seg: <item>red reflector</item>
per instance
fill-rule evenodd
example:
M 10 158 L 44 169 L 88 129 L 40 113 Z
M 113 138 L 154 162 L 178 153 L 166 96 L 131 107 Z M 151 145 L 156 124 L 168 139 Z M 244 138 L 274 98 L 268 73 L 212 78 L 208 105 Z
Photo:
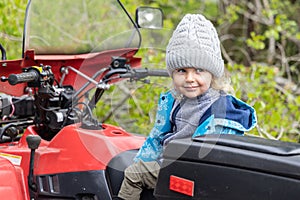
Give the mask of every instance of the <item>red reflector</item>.
M 172 175 L 171 174 L 170 179 L 169 189 L 189 196 L 194 196 L 194 181 L 193 181 L 183 178 Z

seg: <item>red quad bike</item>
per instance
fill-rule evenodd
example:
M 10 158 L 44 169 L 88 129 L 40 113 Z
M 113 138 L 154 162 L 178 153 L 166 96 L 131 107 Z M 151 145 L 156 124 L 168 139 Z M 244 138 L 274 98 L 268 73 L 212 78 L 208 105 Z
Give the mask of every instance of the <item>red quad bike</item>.
M 92 111 L 104 92 L 113 84 L 123 79 L 138 80 L 150 76 L 168 76 L 164 70 L 152 70 L 141 67 L 141 59 L 135 56 L 141 44 L 141 35 L 139 30 L 143 27 L 157 27 L 162 24 L 161 10 L 147 7 L 137 9 L 135 22 L 131 18 L 123 5 L 118 0 L 74 0 L 70 1 L 56 0 L 30 0 L 26 12 L 22 58 L 18 60 L 6 60 L 6 50 L 1 46 L 2 58 L 0 65 L 1 82 L 0 87 L 0 113 L 1 117 L 0 140 L 0 199 L 24 200 L 31 199 L 72 199 L 93 200 L 112 199 L 116 197 L 122 181 L 124 169 L 133 162 L 133 158 L 144 141 L 146 137 L 129 133 L 121 128 L 100 122 L 92 115 Z M 192 139 L 188 138 L 172 141 L 165 150 L 163 156 L 162 167 L 155 190 L 144 190 L 141 199 L 276 199 L 300 199 L 300 144 L 274 141 L 254 137 L 213 134 Z

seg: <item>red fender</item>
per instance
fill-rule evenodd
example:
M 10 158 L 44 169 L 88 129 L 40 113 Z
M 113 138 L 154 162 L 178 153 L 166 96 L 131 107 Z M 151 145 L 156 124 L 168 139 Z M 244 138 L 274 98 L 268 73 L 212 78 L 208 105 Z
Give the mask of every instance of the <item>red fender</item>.
M 18 176 L 17 171 L 18 171 L 12 163 L 8 160 L 4 158 L 0 157 L 0 195 L 1 199 L 6 199 L 23 200 L 24 194 L 23 196 L 21 185 L 20 187 L 20 182 L 22 182 L 18 179 L 22 176 Z

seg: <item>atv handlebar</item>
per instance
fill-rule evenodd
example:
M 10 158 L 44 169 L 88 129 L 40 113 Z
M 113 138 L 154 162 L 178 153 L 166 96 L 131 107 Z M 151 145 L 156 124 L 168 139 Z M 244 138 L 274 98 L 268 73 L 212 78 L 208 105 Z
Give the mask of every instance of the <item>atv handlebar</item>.
M 23 130 L 23 127 L 32 124 L 39 126 L 43 125 L 46 131 L 41 131 L 40 134 L 46 139 L 50 139 L 56 135 L 64 126 L 80 121 L 83 127 L 93 129 L 101 128 L 101 124 L 92 116 L 92 111 L 101 97 L 104 91 L 108 89 L 110 85 L 122 79 L 128 78 L 132 81 L 137 81 L 148 77 L 149 76 L 169 77 L 167 70 L 161 69 L 133 68 L 125 62 L 127 60 L 120 58 L 114 58 L 115 61 L 118 61 L 119 66 L 114 62 L 108 67 L 102 68 L 93 76 L 91 77 L 70 66 L 68 68 L 89 81 L 76 91 L 71 85 L 63 85 L 63 81 L 57 85 L 58 81 L 55 80 L 54 74 L 51 69 L 51 66 L 47 65 L 33 66 L 22 69 L 22 73 L 16 74 L 11 74 L 7 77 L 0 77 L 2 82 L 8 81 L 9 85 L 16 85 L 19 83 L 27 83 L 28 88 L 34 87 L 33 93 L 22 97 L 0 96 L 0 117 L 6 119 L 1 125 L 8 125 L 2 128 L 0 123 L 0 143 L 2 135 L 8 136 L 12 139 L 18 136 L 19 130 Z M 85 94 L 85 90 L 92 83 L 95 84 L 96 89 L 93 94 L 88 97 L 88 103 L 82 100 Z M 61 70 L 64 74 L 62 75 L 68 75 L 67 70 Z M 83 109 L 76 106 L 80 104 L 85 106 Z M 16 125 L 16 120 L 23 122 Z M 16 126 L 18 129 L 10 126 L 11 124 Z M 145 83 L 149 80 L 143 80 Z
M 22 83 L 34 81 L 38 79 L 39 78 L 39 74 L 35 71 L 33 70 L 29 72 L 25 72 L 18 74 L 13 74 L 9 75 L 8 80 L 9 84 L 11 85 L 15 85 L 19 83 Z
M 148 74 L 148 76 L 156 76 L 169 77 L 169 75 L 167 71 L 162 69 L 152 70 L 145 69 L 143 70 L 147 70 Z
M 144 78 L 148 76 L 154 76 L 169 77 L 169 75 L 167 71 L 162 69 L 150 70 L 146 68 L 142 68 L 144 69 L 132 69 L 131 71 L 124 74 L 120 74 L 120 78 L 131 78 L 135 80 L 136 79 L 140 79 Z

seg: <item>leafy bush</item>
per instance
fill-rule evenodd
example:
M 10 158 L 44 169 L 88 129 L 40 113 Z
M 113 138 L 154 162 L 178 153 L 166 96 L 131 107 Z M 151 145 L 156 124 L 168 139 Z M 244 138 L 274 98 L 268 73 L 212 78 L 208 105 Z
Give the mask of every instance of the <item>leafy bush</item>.
M 300 114 L 298 110 L 300 106 L 300 96 L 293 96 L 293 87 L 284 86 L 284 88 L 276 83 L 276 77 L 280 77 L 279 71 L 277 67 L 260 64 L 254 64 L 249 67 L 246 67 L 242 65 L 234 64 L 236 65 L 229 65 L 228 68 L 232 75 L 232 84 L 234 85 L 236 92 L 236 96 L 247 102 L 256 109 L 258 120 L 258 125 L 256 130 L 250 132 L 249 134 L 257 135 L 273 139 L 280 139 L 284 141 L 297 141 L 299 134 L 299 128 Z
M 259 127 L 247 134 L 251 134 L 288 141 L 299 141 L 299 126 L 300 90 L 298 86 L 300 75 L 299 65 L 300 55 L 299 9 L 300 5 L 299 1 L 279 0 L 257 1 L 238 1 L 230 0 L 212 1 L 208 0 L 202 1 L 189 0 L 185 1 L 170 1 L 164 0 L 160 1 L 124 0 L 124 4 L 133 15 L 137 5 L 150 5 L 162 8 L 165 16 L 164 31 L 173 29 L 185 13 L 202 13 L 216 25 L 222 44 L 223 57 L 232 76 L 232 83 L 236 91 L 236 96 L 254 106 L 257 112 Z M 122 83 L 112 87 L 104 102 L 100 102 L 95 111 L 100 119 L 105 119 L 109 122 L 121 125 L 129 131 L 147 134 L 151 129 L 156 109 L 157 100 L 160 92 L 165 91 L 171 87 L 169 79 L 163 78 L 161 79 L 152 79 L 152 84 L 130 83 L 126 89 Z M 0 43 L 6 48 L 8 59 L 20 58 L 21 54 L 23 26 L 26 2 L 19 0 L 12 1 L 8 0 L 2 0 L 0 4 L 1 15 L 0 20 Z M 152 48 L 152 45 L 144 46 L 138 55 L 144 58 L 143 65 L 147 67 L 164 68 L 164 47 L 170 34 L 169 33 L 160 38 L 161 46 Z M 109 115 L 114 106 L 123 101 L 127 103 L 114 110 L 118 117 Z M 152 33 L 148 36 L 158 36 L 157 33 Z M 145 42 L 158 42 L 149 40 Z M 119 119 L 127 119 L 123 121 Z
M 1 26 L 0 27 L 0 44 L 6 49 L 7 55 L 7 59 L 10 59 L 21 58 L 22 52 L 22 38 L 23 28 L 25 13 L 26 3 L 22 0 L 17 0 L 13 1 L 7 0 L 2 0 L 0 3 L 0 12 L 1 10 L 0 22 Z

